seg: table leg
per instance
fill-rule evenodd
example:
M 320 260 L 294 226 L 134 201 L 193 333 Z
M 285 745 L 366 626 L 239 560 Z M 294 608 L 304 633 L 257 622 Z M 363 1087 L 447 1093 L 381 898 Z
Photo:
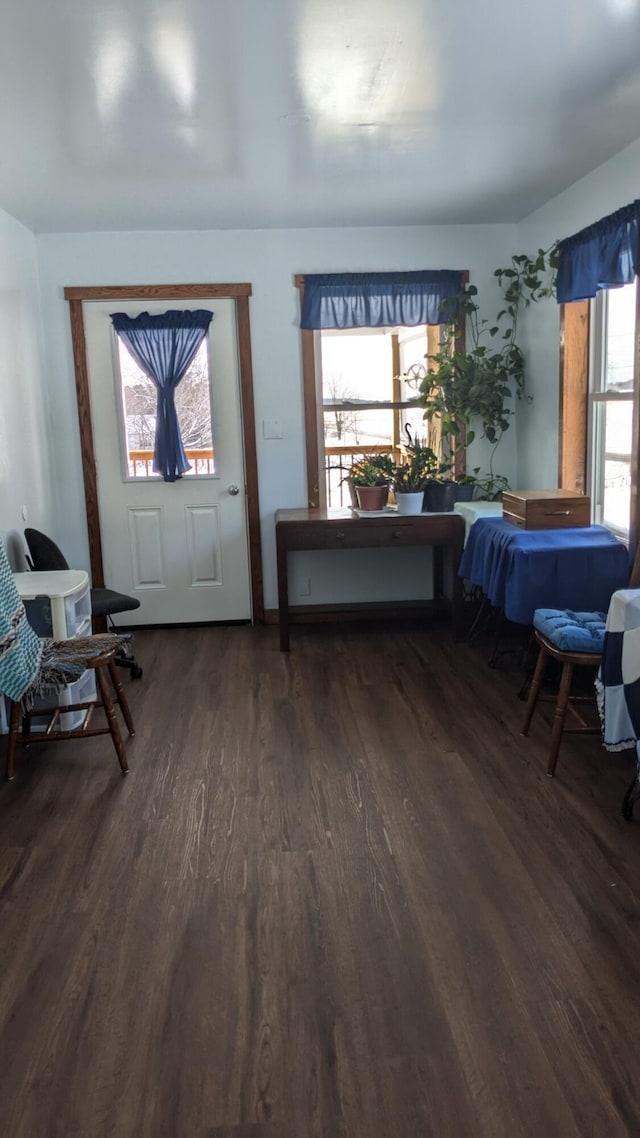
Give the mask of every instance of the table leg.
M 464 640 L 464 603 L 463 582 L 458 573 L 460 557 L 456 553 L 455 548 L 452 552 L 453 571 L 452 576 L 452 598 L 451 602 L 452 610 L 452 627 L 454 640 L 458 642 Z
M 289 651 L 290 647 L 289 630 L 288 572 L 287 567 L 287 548 L 276 527 L 277 578 L 278 588 L 280 650 L 284 652 Z

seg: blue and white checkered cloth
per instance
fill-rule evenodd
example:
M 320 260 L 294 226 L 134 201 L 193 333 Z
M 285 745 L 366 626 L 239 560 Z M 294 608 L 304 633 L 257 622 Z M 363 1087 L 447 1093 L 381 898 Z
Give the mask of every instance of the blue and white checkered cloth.
M 602 726 L 604 747 L 613 751 L 634 747 L 640 740 L 640 589 L 622 589 L 613 593 L 608 610 L 601 666 L 596 683 L 596 691 Z

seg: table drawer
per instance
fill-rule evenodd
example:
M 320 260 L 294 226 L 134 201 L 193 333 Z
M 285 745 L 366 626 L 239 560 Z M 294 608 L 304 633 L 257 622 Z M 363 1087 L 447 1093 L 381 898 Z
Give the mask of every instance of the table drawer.
M 366 531 L 370 528 L 365 523 L 364 527 L 357 526 L 337 532 L 335 536 L 335 545 L 350 548 L 368 548 L 377 547 L 382 548 L 391 546 L 420 544 L 420 539 L 415 527 L 411 525 L 391 525 L 381 528 L 374 533 Z
M 285 542 L 288 548 L 295 549 L 316 550 L 342 548 L 354 549 L 365 548 L 380 548 L 404 545 L 414 545 L 423 543 L 424 539 L 414 525 L 401 523 L 373 527 L 359 521 L 355 523 L 348 522 L 343 525 L 320 525 L 316 528 L 312 525 L 301 527 L 299 533 L 296 526 L 287 525 L 285 533 Z

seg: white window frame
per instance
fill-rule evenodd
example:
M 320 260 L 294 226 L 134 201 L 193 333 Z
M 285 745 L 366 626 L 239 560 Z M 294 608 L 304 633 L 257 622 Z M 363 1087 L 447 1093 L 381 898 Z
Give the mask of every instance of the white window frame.
M 630 461 L 632 496 L 628 526 L 623 528 L 603 519 L 604 497 L 605 443 L 605 417 L 602 412 L 607 405 L 624 402 L 631 404 L 632 424 L 637 414 L 637 359 L 635 363 L 635 387 L 630 393 L 607 391 L 605 385 L 607 362 L 606 341 L 609 290 L 600 290 L 591 303 L 589 357 L 589 379 L 587 419 L 587 485 L 591 496 L 593 523 L 604 525 L 625 541 L 629 540 L 632 524 L 634 469 L 633 443 Z M 634 338 L 637 346 L 637 322 L 638 282 L 636 278 L 636 326 L 634 330 Z M 632 428 L 632 440 L 635 436 L 635 424 Z

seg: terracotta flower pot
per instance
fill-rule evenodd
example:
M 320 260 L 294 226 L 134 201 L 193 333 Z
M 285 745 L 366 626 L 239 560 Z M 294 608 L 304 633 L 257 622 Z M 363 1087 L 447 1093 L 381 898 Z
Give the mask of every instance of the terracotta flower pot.
M 360 510 L 378 511 L 383 509 L 386 505 L 388 497 L 388 487 L 384 485 L 377 486 L 356 486 L 355 490 Z

